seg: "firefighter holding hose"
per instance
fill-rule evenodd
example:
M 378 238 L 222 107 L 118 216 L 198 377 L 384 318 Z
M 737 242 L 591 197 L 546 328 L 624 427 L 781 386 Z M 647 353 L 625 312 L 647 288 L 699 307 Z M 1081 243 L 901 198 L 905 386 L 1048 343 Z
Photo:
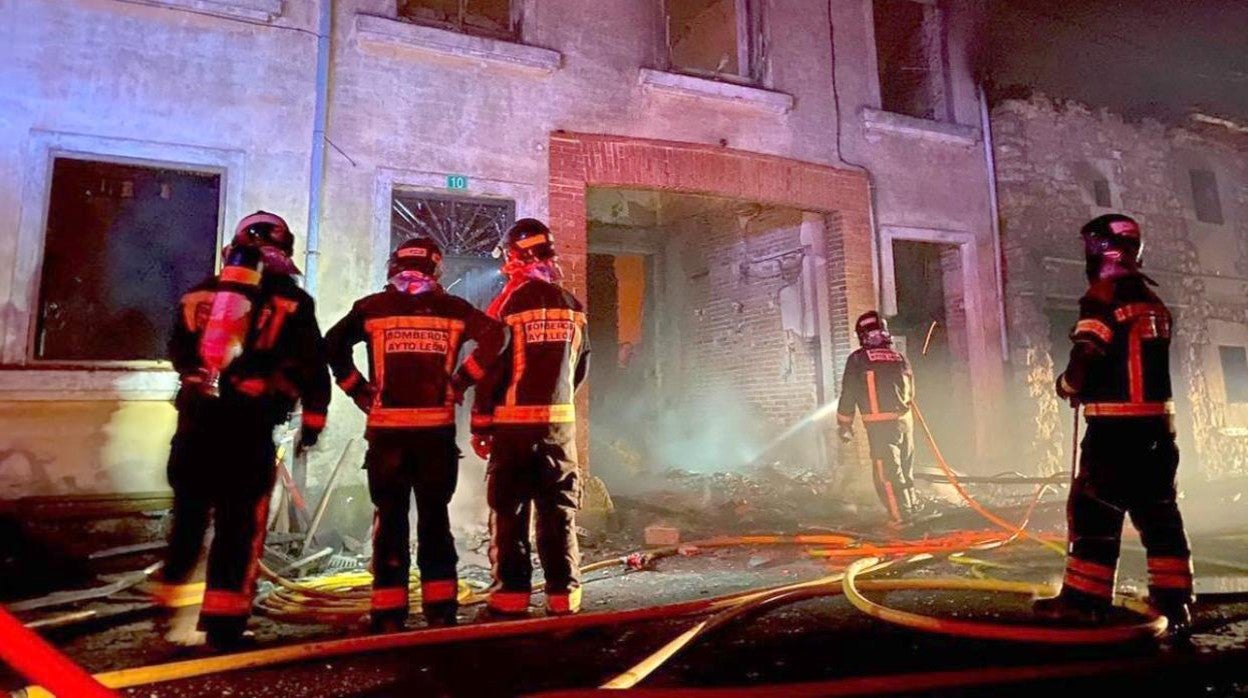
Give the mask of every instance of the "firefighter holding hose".
M 152 588 L 158 600 L 168 606 L 179 605 L 197 561 L 210 519 L 216 530 L 207 560 L 207 580 L 198 624 L 210 645 L 223 650 L 241 641 L 250 611 L 267 521 L 269 496 L 275 481 L 274 428 L 288 419 L 297 402 L 303 402 L 299 449 L 314 447 L 325 424 L 330 388 L 324 344 L 315 316 L 313 300 L 293 279 L 299 272 L 292 260 L 294 238 L 284 219 L 260 210 L 241 219 L 223 256 L 223 270 L 184 294 L 177 309 L 169 347 L 172 363 L 182 380 L 176 399 L 178 420 L 168 463 L 168 480 L 174 492 L 173 522 L 167 559 Z
M 1057 597 L 1036 601 L 1035 611 L 1046 617 L 1102 619 L 1111 606 L 1124 516 L 1129 514 L 1147 552 L 1150 603 L 1168 618 L 1172 632 L 1182 634 L 1190 631 L 1193 582 L 1190 548 L 1177 502 L 1176 472 L 1180 457 L 1175 442 L 1169 349 L 1172 333 L 1172 315 L 1153 289 L 1156 284 L 1140 270 L 1143 246 L 1139 223 L 1123 214 L 1108 214 L 1089 221 L 1081 230 L 1090 286 L 1080 301 L 1080 316 L 1071 334 L 1072 346 L 1069 363 L 1057 380 L 1057 394 L 1083 410 L 1088 429 L 1081 445 L 1082 454 L 1067 503 L 1068 554 L 1062 590 Z
M 454 625 L 458 607 L 457 558 L 447 509 L 457 485 L 460 452 L 456 445 L 455 409 L 466 389 L 482 377 L 497 359 L 505 341 L 504 327 L 462 298 L 446 293 L 440 285 L 443 252 L 433 240 L 421 237 L 402 242 L 389 259 L 386 289 L 357 301 L 349 313 L 326 333 L 330 363 L 337 383 L 367 415 L 366 439 L 370 442 L 365 464 L 375 512 L 371 617 L 375 632 L 401 631 L 409 612 L 408 584 L 410 564 L 409 501 L 414 491 L 417 510 L 417 559 L 421 580 L 422 611 L 429 625 Z M 369 377 L 365 377 L 353 363 L 353 347 L 362 341 L 368 344 Z M 477 343 L 474 351 L 456 370 L 456 363 L 466 340 Z
M 488 458 L 487 497 L 491 512 L 491 560 L 495 577 L 488 602 L 489 613 L 510 616 L 527 615 L 532 586 L 529 529 L 530 514 L 535 508 L 538 554 L 545 573 L 546 610 L 550 614 L 571 614 L 581 607 L 580 558 L 574 518 L 580 505 L 582 486 L 576 455 L 574 395 L 588 371 L 587 318 L 578 299 L 558 285 L 562 277 L 550 229 L 537 219 L 519 219 L 504 235 L 506 286 L 490 306 L 490 314 L 507 324 L 511 337 L 497 366 L 477 387 L 472 415 L 473 447 L 482 458 Z
M 885 320 L 874 310 L 860 316 L 854 325 L 861 347 L 848 357 L 844 371 L 837 415 L 840 439 L 847 444 L 853 439 L 854 412 L 860 413 L 868 438 L 874 485 L 893 525 L 911 524 L 921 509 L 914 486 L 913 473 L 914 450 L 911 405 L 914 398 L 914 378 L 907 359 L 895 349 Z

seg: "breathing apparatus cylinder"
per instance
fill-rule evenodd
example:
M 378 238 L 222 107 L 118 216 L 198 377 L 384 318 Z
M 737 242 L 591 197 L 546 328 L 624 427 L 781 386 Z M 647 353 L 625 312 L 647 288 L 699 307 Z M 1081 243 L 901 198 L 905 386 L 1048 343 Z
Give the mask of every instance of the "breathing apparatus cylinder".
M 243 351 L 251 329 L 254 301 L 258 294 L 263 268 L 261 248 L 252 246 L 232 245 L 227 251 L 226 258 L 213 299 L 210 312 L 200 340 L 199 352 L 203 365 L 204 379 L 201 385 L 202 393 L 216 398 L 220 393 L 219 383 L 221 374 Z

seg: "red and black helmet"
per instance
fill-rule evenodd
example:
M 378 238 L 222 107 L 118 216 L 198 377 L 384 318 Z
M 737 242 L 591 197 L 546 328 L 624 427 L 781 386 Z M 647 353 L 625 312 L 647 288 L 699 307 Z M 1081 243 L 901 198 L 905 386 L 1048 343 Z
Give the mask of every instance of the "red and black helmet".
M 397 247 L 391 255 L 388 265 L 388 277 L 393 277 L 404 271 L 416 271 L 436 279 L 441 276 L 441 266 L 443 255 L 441 248 L 435 241 L 427 237 L 416 237 L 405 241 Z
M 238 223 L 231 243 L 232 247 L 275 247 L 288 257 L 292 256 L 294 251 L 294 238 L 285 220 L 278 215 L 261 210 L 244 217 Z
M 1143 259 L 1143 241 L 1139 224 L 1131 217 L 1121 214 L 1105 214 L 1090 221 L 1081 228 L 1080 234 L 1084 241 L 1088 277 L 1093 278 L 1099 274 L 1101 267 L 1107 263 L 1113 263 L 1130 268 L 1141 266 Z
M 557 254 L 554 245 L 554 238 L 548 226 L 535 218 L 523 218 L 515 222 L 507 231 L 504 236 L 503 244 L 508 258 L 524 261 L 542 261 L 555 258 Z
M 860 315 L 855 324 L 855 332 L 861 344 L 865 345 L 869 336 L 874 332 L 881 332 L 886 338 L 888 335 L 888 329 L 887 322 L 877 311 L 873 310 Z

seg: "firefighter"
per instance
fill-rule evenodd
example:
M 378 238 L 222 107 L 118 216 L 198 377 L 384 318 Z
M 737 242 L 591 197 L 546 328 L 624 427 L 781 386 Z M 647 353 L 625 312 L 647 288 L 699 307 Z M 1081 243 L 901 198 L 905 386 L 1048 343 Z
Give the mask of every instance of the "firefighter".
M 386 288 L 356 302 L 349 313 L 327 332 L 328 357 L 337 383 L 366 415 L 366 438 L 369 444 L 365 464 L 375 515 L 373 541 L 371 621 L 374 632 L 400 631 L 408 615 L 408 587 L 410 564 L 409 499 L 414 491 L 417 511 L 417 562 L 420 574 L 422 610 L 429 625 L 454 625 L 457 611 L 457 557 L 447 508 L 456 488 L 460 453 L 456 445 L 455 408 L 464 393 L 497 359 L 505 339 L 503 326 L 459 297 L 446 293 L 439 283 L 443 252 L 433 240 L 421 237 L 402 242 L 389 259 Z M 368 378 L 357 369 L 352 356 L 355 344 L 367 342 Z M 466 340 L 476 341 L 476 348 L 457 370 L 455 365 Z
M 898 525 L 912 522 L 920 509 L 913 482 L 913 427 L 911 404 L 914 397 L 913 374 L 905 357 L 894 349 L 886 322 L 876 311 L 870 311 L 857 318 L 855 329 L 861 347 L 848 357 L 844 371 L 837 417 L 840 439 L 846 443 L 852 440 L 855 410 L 860 413 L 867 433 L 875 488 L 888 513 L 890 523 Z
M 1080 301 L 1080 316 L 1070 335 L 1073 343 L 1068 365 L 1057 380 L 1056 394 L 1083 409 L 1088 430 L 1081 444 L 1082 454 L 1067 504 L 1068 554 L 1062 591 L 1054 598 L 1037 600 L 1034 610 L 1047 617 L 1102 619 L 1111 605 L 1124 516 L 1129 514 L 1147 551 L 1150 602 L 1169 619 L 1171 630 L 1179 635 L 1189 631 L 1193 584 L 1190 549 L 1177 503 L 1176 474 L 1179 458 L 1175 437 L 1169 355 L 1172 321 L 1170 312 L 1151 287 L 1157 285 L 1140 271 L 1143 246 L 1139 224 L 1126 215 L 1108 214 L 1089 221 L 1082 229 L 1090 287 Z
M 546 611 L 550 614 L 570 614 L 580 610 L 579 552 L 574 519 L 580 504 L 582 487 L 576 454 L 574 395 L 588 371 L 589 346 L 586 331 L 586 316 L 578 299 L 558 285 L 562 275 L 550 230 L 540 220 L 519 219 L 504 235 L 506 284 L 488 312 L 508 325 L 511 337 L 495 370 L 477 387 L 472 415 L 473 447 L 480 457 L 488 459 L 487 496 L 491 512 L 491 557 L 494 579 L 488 602 L 490 615 L 521 616 L 528 613 L 532 571 L 529 536 L 530 511 L 536 510 L 537 552 L 545 574 Z
M 170 606 L 182 605 L 211 518 L 215 532 L 208 556 L 206 585 L 198 624 L 209 643 L 220 650 L 236 645 L 242 639 L 249 614 L 257 575 L 257 562 L 265 537 L 269 499 L 275 480 L 274 428 L 287 420 L 297 402 L 302 401 L 302 424 L 297 446 L 301 450 L 314 446 L 325 424 L 330 388 L 323 339 L 316 320 L 313 299 L 296 284 L 297 269 L 292 260 L 293 236 L 285 220 L 262 210 L 242 218 L 226 251 L 223 271 L 198 285 L 181 297 L 169 346 L 172 363 L 182 380 L 175 402 L 179 416 L 166 472 L 174 493 L 173 522 L 168 553 L 154 590 L 159 600 Z

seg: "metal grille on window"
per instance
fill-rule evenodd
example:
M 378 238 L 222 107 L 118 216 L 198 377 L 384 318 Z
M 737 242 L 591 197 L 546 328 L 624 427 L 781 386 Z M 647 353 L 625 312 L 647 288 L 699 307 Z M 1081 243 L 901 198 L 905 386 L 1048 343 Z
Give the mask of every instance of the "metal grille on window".
M 498 272 L 500 261 L 491 256 L 507 228 L 515 221 L 515 202 L 508 200 L 440 195 L 430 193 L 395 191 L 392 198 L 392 220 L 390 246 L 392 250 L 408 239 L 421 236 L 432 238 L 444 250 L 443 285 L 450 292 L 460 295 L 479 307 L 486 307 L 502 285 L 502 277 Z

